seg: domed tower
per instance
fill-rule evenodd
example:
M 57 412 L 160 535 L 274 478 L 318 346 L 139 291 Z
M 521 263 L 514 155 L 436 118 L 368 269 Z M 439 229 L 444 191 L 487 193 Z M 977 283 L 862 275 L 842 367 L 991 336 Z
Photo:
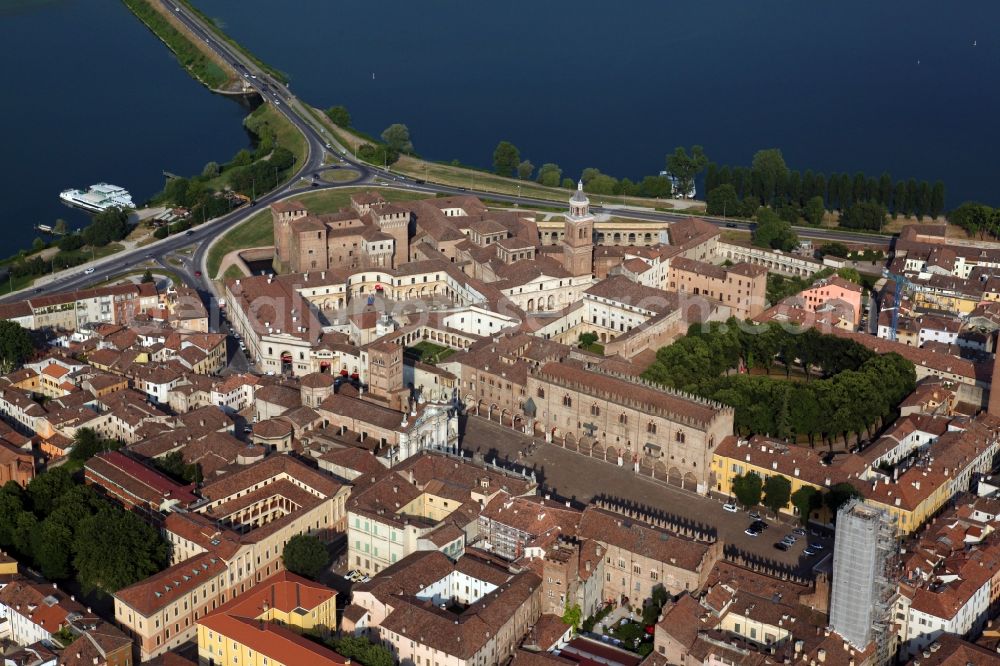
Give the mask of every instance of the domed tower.
M 593 260 L 593 233 L 594 219 L 589 210 L 589 200 L 583 191 L 582 179 L 578 184 L 578 188 L 569 201 L 570 211 L 566 216 L 562 243 L 563 251 L 563 266 L 573 277 L 588 276 L 592 274 Z

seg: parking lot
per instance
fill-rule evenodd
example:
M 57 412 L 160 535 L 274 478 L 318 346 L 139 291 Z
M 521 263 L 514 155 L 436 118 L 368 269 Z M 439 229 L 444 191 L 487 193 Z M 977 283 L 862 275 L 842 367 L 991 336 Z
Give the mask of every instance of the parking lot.
M 501 464 L 534 470 L 545 491 L 562 498 L 585 503 L 602 494 L 644 504 L 685 520 L 707 524 L 715 528 L 719 537 L 727 544 L 731 544 L 748 553 L 795 568 L 800 575 L 811 575 L 812 568 L 832 555 L 832 538 L 791 534 L 799 525 L 784 518 L 779 520 L 763 516 L 768 528 L 755 537 L 744 533 L 754 520 L 742 508 L 734 512 L 724 510 L 723 501 L 698 495 L 634 473 L 629 467 L 621 467 L 546 443 L 477 417 L 469 417 L 466 421 L 462 444 L 464 450 L 482 453 L 489 461 L 496 457 Z M 797 539 L 787 550 L 779 550 L 774 546 L 789 534 Z M 821 544 L 823 548 L 810 557 L 802 554 L 809 542 Z

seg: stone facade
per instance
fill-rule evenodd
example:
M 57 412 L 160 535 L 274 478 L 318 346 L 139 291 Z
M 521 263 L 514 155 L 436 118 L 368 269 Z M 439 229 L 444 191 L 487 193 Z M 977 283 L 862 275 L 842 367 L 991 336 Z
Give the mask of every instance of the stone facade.
M 568 447 L 601 451 L 605 457 L 622 465 L 649 466 L 672 483 L 702 493 L 707 493 L 714 483 L 711 478 L 712 451 L 733 430 L 733 408 L 691 396 L 669 392 L 637 380 L 603 373 L 574 362 L 565 361 L 561 363 L 549 363 L 528 374 L 528 394 L 532 404 L 525 411 L 533 411 L 533 428 L 536 435 L 563 440 Z

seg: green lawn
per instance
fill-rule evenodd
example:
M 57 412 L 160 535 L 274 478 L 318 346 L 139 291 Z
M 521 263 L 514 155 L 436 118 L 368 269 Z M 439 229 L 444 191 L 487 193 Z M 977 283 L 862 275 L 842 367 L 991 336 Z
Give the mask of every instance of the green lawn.
M 327 182 L 344 182 L 353 180 L 360 176 L 358 172 L 351 169 L 335 169 L 322 172 L 321 179 Z
M 271 212 L 268 208 L 264 208 L 230 231 L 216 242 L 210 250 L 207 263 L 209 276 L 216 276 L 224 256 L 233 250 L 273 245 L 274 241 Z M 316 214 L 322 214 L 335 212 L 349 205 L 351 194 L 370 190 L 379 191 L 387 201 L 398 201 L 425 198 L 427 194 L 376 188 L 346 188 L 341 190 L 309 191 L 292 198 L 301 202 Z
M 405 353 L 416 358 L 419 361 L 431 364 L 439 363 L 454 353 L 456 350 L 427 341 L 421 341 L 415 345 L 406 348 Z
M 255 119 L 270 127 L 275 133 L 277 145 L 284 147 L 291 151 L 296 159 L 295 170 L 305 163 L 307 155 L 307 145 L 304 137 L 294 125 L 271 104 L 263 104 L 250 115 L 250 119 Z
M 241 278 L 246 276 L 244 272 L 236 264 L 229 266 L 223 274 L 222 279 L 224 280 Z

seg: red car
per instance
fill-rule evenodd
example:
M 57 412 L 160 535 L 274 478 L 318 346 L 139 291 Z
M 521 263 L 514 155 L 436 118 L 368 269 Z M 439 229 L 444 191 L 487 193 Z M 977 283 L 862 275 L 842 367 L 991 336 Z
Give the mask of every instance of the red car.
M 201 277 L 202 276 L 202 272 L 200 270 L 196 270 L 195 272 L 195 276 L 197 277 Z

